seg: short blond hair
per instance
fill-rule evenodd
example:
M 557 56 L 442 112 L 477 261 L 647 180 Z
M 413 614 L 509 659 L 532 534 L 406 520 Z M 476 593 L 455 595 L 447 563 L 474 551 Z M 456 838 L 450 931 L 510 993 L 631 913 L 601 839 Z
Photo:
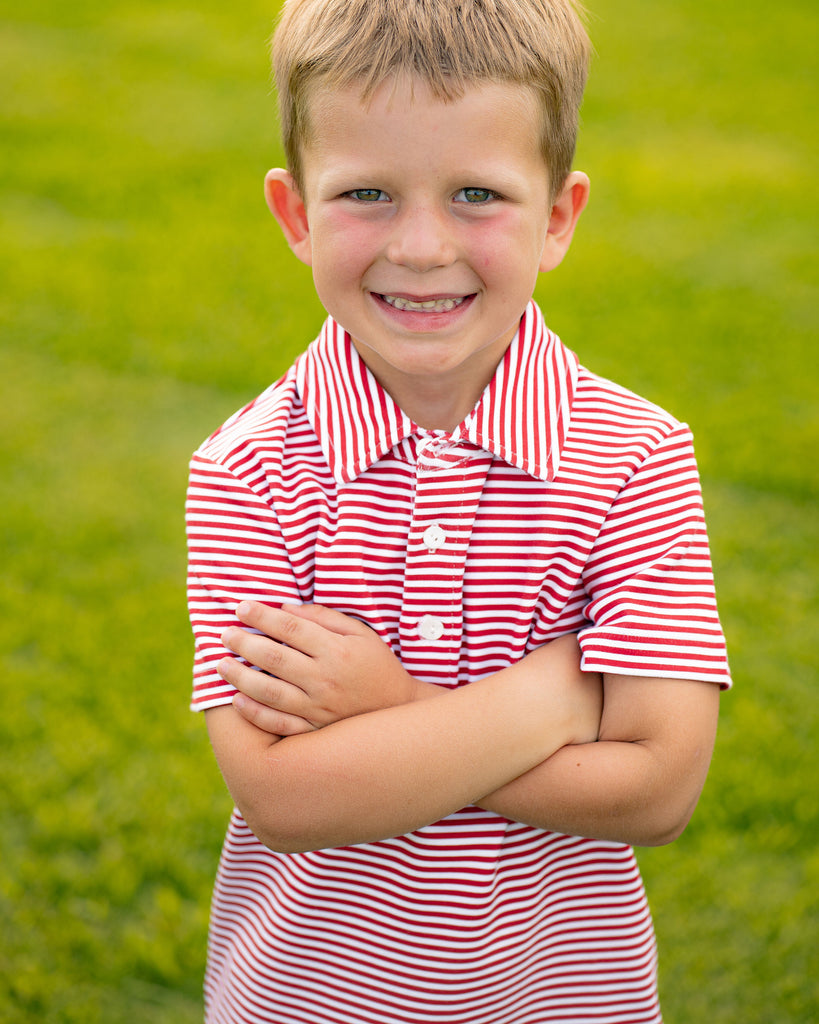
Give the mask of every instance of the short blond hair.
M 509 83 L 534 88 L 542 111 L 541 149 L 548 169 L 552 194 L 556 194 L 572 167 L 581 101 L 586 80 L 591 47 L 583 22 L 583 8 L 572 0 L 286 0 L 272 41 L 273 68 L 278 95 L 282 134 L 288 167 L 300 190 L 303 184 L 302 147 L 310 138 L 309 105 L 311 90 L 317 83 L 336 90 L 360 84 L 365 103 L 387 78 L 406 76 L 423 79 L 435 96 L 447 102 L 461 97 L 466 86 L 480 82 Z

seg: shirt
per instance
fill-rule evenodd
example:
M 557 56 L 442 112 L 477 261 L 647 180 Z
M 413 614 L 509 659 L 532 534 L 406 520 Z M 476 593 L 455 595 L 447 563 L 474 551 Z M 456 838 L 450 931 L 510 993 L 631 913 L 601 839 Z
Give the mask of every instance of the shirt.
M 517 334 L 474 410 L 453 433 L 426 430 L 411 421 L 374 379 L 342 327 L 331 319 L 291 371 L 210 437 L 193 459 L 188 503 L 190 611 L 196 638 L 194 708 L 228 704 L 234 692 L 214 671 L 225 651 L 219 639 L 239 600 L 318 602 L 367 622 L 391 645 L 413 676 L 447 687 L 466 685 L 517 661 L 535 647 L 568 632 L 578 632 L 586 670 L 697 679 L 730 685 L 724 642 L 718 618 L 691 432 L 658 407 L 589 372 L 545 325 L 537 305 L 529 303 Z M 235 811 L 225 843 L 213 903 L 206 995 L 209 1021 L 534 1024 L 552 1021 L 658 1021 L 653 933 L 639 873 L 630 847 L 536 830 L 474 807 L 405 836 L 343 849 L 284 855 L 263 847 Z

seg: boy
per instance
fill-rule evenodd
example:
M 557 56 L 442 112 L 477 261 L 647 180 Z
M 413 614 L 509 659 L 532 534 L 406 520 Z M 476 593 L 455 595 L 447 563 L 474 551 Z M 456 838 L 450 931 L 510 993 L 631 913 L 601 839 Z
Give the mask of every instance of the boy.
M 267 174 L 266 199 L 295 255 L 309 266 L 329 317 L 319 337 L 286 376 L 221 428 L 194 456 L 189 496 L 190 604 L 197 645 L 194 707 L 204 709 L 216 757 L 236 803 L 219 870 L 212 911 L 206 999 L 208 1021 L 526 1024 L 659 1021 L 652 926 L 631 845 L 668 843 L 684 829 L 705 780 L 715 734 L 719 688 L 729 684 L 689 431 L 661 410 L 585 370 L 546 326 L 531 298 L 537 275 L 561 263 L 588 195 L 588 178 L 570 168 L 589 45 L 571 0 L 289 0 L 275 36 L 274 59 L 289 169 Z

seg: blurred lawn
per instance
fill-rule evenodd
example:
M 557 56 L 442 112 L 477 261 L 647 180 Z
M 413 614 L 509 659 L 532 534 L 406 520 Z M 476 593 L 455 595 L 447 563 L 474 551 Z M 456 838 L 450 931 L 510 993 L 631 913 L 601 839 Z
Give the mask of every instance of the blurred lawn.
M 229 804 L 207 745 L 202 720 L 187 713 L 191 647 L 184 605 L 182 507 L 188 454 L 211 429 L 280 374 L 321 323 L 308 272 L 289 257 L 261 200 L 261 175 L 280 158 L 265 52 L 274 6 L 115 0 L 62 5 L 33 0 L 4 6 L 0 27 L 1 120 L 0 466 L 3 483 L 2 652 L 5 686 L 0 726 L 0 1017 L 11 1024 L 198 1021 L 209 895 Z M 649 396 L 692 424 L 698 439 L 721 603 L 737 686 L 726 696 L 712 775 L 691 827 L 672 847 L 641 852 L 661 945 L 662 991 L 667 1024 L 805 1022 L 819 1020 L 819 849 L 817 725 L 817 473 L 819 387 L 815 355 L 817 103 L 814 58 L 819 21 L 814 0 L 724 1 L 593 0 L 596 51 L 578 163 L 593 176 L 593 197 L 569 260 L 538 292 L 551 324 L 591 367 Z

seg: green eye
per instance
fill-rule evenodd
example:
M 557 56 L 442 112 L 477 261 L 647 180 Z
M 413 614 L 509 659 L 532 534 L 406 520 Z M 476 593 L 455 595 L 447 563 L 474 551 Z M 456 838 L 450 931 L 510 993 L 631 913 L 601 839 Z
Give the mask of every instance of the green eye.
M 377 202 L 386 200 L 386 194 L 381 190 L 371 188 L 355 189 L 348 193 L 354 199 L 361 202 Z
M 472 204 L 484 204 L 496 197 L 495 193 L 488 189 L 473 187 L 468 187 L 461 190 L 455 198 Z

